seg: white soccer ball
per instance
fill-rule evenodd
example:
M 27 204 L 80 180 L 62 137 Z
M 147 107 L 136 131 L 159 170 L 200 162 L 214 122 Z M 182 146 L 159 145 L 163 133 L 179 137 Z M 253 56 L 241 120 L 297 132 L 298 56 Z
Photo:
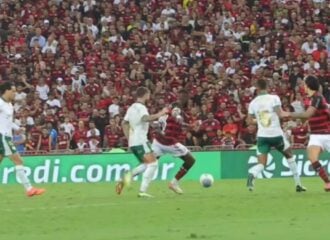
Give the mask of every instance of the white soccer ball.
M 201 175 L 200 178 L 200 182 L 203 187 L 207 188 L 212 186 L 214 182 L 214 179 L 212 175 L 208 173 L 205 173 Z

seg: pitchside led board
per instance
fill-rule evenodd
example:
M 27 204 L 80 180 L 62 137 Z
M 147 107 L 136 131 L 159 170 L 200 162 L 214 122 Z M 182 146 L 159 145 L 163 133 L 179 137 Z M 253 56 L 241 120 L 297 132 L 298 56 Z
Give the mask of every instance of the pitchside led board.
M 33 156 L 24 158 L 27 173 L 32 181 L 36 183 L 62 183 L 69 182 L 78 183 L 89 182 L 93 183 L 100 182 L 109 182 L 118 181 L 123 172 L 136 166 L 138 163 L 134 156 L 128 153 L 108 154 L 69 155 Z M 213 152 L 194 152 L 193 154 L 197 160 L 195 164 L 189 173 L 185 178 L 187 180 L 198 180 L 201 174 L 206 173 L 212 174 L 215 179 L 219 179 L 246 178 L 248 169 L 250 167 L 257 163 L 257 159 L 255 155 L 255 151 L 215 151 Z M 292 176 L 286 161 L 278 152 L 273 152 L 269 154 L 267 166 L 260 176 L 260 178 L 287 177 Z M 178 158 L 174 158 L 171 156 L 163 156 L 160 160 L 158 172 L 154 177 L 158 180 L 168 180 L 172 178 L 183 162 Z M 7 158 L 0 166 L 0 182 L 3 184 L 13 183 L 17 182 L 15 174 L 15 169 L 12 163 Z M 297 157 L 298 169 L 302 176 L 315 176 L 315 174 L 306 158 L 305 150 L 298 150 L 294 152 Z M 330 156 L 326 154 L 321 157 L 322 163 L 330 173 Z

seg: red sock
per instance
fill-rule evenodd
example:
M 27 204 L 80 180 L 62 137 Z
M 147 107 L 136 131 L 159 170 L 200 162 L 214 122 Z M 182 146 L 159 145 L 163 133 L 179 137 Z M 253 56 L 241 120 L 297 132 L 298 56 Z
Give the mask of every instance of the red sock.
M 315 161 L 317 162 L 312 163 L 312 166 L 316 172 L 317 172 L 320 177 L 325 183 L 329 183 L 330 181 L 327 173 L 325 169 L 323 168 L 319 162 L 320 161 Z
M 187 172 L 188 171 L 184 168 L 182 166 L 175 176 L 175 179 L 179 181 L 184 175 L 185 177 L 185 175 Z

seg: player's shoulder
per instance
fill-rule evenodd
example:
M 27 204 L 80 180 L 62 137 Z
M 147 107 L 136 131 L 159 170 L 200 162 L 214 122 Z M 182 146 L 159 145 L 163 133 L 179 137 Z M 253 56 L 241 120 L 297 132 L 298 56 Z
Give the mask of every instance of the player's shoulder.
M 253 98 L 249 104 L 249 106 L 254 106 L 259 99 L 258 97 L 260 96 L 255 96 L 257 97 Z
M 313 100 L 322 100 L 325 98 L 320 94 L 315 94 L 311 96 L 310 99 Z
M 5 102 L 1 97 L 0 100 L 0 105 L 3 105 Z
M 137 109 L 147 109 L 147 107 L 143 104 L 139 102 L 136 102 L 131 105 L 131 106 Z

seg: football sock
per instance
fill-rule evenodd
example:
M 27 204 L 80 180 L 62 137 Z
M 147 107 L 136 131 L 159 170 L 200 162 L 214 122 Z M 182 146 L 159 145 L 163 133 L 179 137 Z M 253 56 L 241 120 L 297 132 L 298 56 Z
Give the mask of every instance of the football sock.
M 258 175 L 258 174 L 264 170 L 264 165 L 260 163 L 258 163 L 258 164 L 254 166 L 251 168 L 250 167 L 249 173 L 253 175 L 255 179 Z
M 16 175 L 19 180 L 24 187 L 26 191 L 29 191 L 32 187 L 31 183 L 30 182 L 26 175 L 24 168 L 22 165 L 16 165 L 15 170 L 16 168 Z
M 291 171 L 293 175 L 293 176 L 296 186 L 298 185 L 301 186 L 301 183 L 299 174 L 297 169 L 297 165 L 295 159 L 296 159 L 294 155 L 293 157 L 287 159 L 288 164 Z
M 132 177 L 134 177 L 140 174 L 145 171 L 147 167 L 146 164 L 143 163 L 137 166 L 137 167 L 132 170 Z
M 329 179 L 328 175 L 326 171 L 321 165 L 319 161 L 317 161 L 313 163 L 312 164 L 313 169 L 317 172 L 320 177 L 325 183 L 329 183 L 330 182 Z
M 148 187 L 154 176 L 156 171 L 157 171 L 158 165 L 158 161 L 154 162 L 151 163 L 147 164 L 146 165 L 146 169 L 144 173 L 143 173 L 141 185 L 140 190 L 140 192 L 146 192 Z
M 178 183 L 179 180 L 186 175 L 190 168 L 194 165 L 195 161 L 195 159 L 191 157 L 181 157 L 181 158 L 184 162 L 180 169 L 179 170 L 176 174 L 172 182 L 174 183 Z M 175 178 L 176 181 L 174 181 Z
M 175 180 L 178 181 L 184 176 L 185 176 L 188 171 L 188 170 L 183 167 L 181 167 L 175 176 Z

